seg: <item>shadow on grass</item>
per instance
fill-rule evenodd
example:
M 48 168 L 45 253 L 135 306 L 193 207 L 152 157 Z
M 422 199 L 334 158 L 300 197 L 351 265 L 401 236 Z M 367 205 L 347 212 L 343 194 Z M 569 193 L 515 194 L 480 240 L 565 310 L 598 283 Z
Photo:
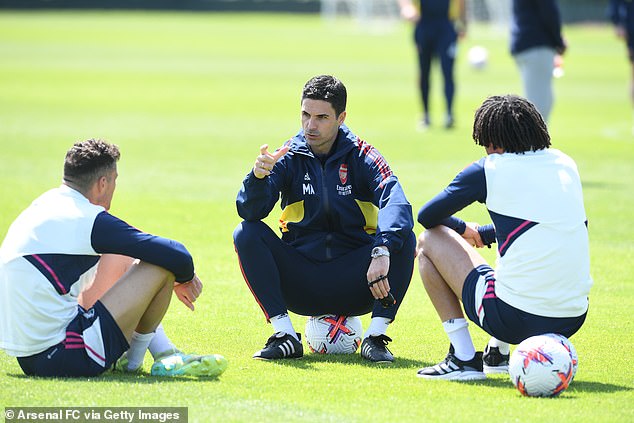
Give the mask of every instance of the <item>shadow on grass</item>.
M 25 380 L 36 380 L 62 382 L 87 382 L 85 381 L 96 382 L 101 381 L 106 382 L 110 382 L 114 381 L 122 383 L 145 384 L 153 384 L 169 382 L 174 383 L 184 383 L 193 381 L 202 382 L 219 382 L 221 377 L 207 377 L 203 376 L 199 377 L 189 376 L 176 377 L 162 376 L 152 376 L 148 373 L 143 372 L 134 374 L 127 374 L 118 372 L 106 371 L 101 375 L 93 377 L 49 377 L 29 376 L 19 373 L 6 373 L 8 377 Z
M 608 393 L 624 391 L 630 391 L 634 390 L 631 386 L 616 385 L 608 383 L 591 381 L 573 381 L 568 388 L 567 392 L 571 393 L 578 392 Z
M 632 387 L 601 382 L 591 381 L 580 381 L 574 380 L 566 391 L 566 395 L 560 398 L 573 397 L 575 393 L 611 393 L 625 391 L 630 391 L 634 390 Z M 508 375 L 501 375 L 489 376 L 484 380 L 457 382 L 460 383 L 506 389 L 514 387 Z
M 292 367 L 300 369 L 315 370 L 315 364 L 324 363 L 336 363 L 356 365 L 373 368 L 379 367 L 383 369 L 400 369 L 407 368 L 412 369 L 426 366 L 423 361 L 396 357 L 394 362 L 390 363 L 374 363 L 364 359 L 358 354 L 307 354 L 300 359 L 269 361 L 274 364 L 288 367 Z

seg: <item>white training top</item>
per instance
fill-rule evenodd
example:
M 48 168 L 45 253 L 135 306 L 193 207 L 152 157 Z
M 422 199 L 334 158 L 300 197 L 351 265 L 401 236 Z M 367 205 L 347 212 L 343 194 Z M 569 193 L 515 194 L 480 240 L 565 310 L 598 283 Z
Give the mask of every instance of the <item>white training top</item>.
M 493 218 L 497 215 L 511 217 L 524 221 L 511 231 L 502 229 L 508 221 L 501 217 L 494 221 L 497 233 L 499 227 L 504 238 L 498 236 L 499 250 L 496 269 L 496 295 L 514 307 L 542 316 L 555 317 L 570 317 L 579 316 L 586 312 L 588 307 L 588 296 L 591 285 L 588 233 L 581 184 L 576 165 L 572 159 L 558 150 L 548 149 L 522 154 L 494 154 L 487 156 L 484 162 L 487 194 L 486 205 Z
M 576 317 L 586 313 L 588 306 L 588 296 L 591 285 L 588 231 L 580 179 L 576 165 L 570 157 L 555 149 L 546 149 L 533 152 L 491 154 L 465 168 L 445 189 L 421 208 L 417 220 L 427 228 L 442 224 L 463 233 L 465 222 L 451 215 L 476 201 L 485 203 L 494 224 L 498 247 L 495 292 L 500 299 L 518 309 L 541 316 L 552 317 Z
M 95 271 L 99 256 L 91 245 L 91 232 L 96 216 L 106 209 L 92 204 L 81 194 L 63 184 L 58 188 L 48 191 L 33 202 L 12 224 L 0 249 L 0 346 L 11 356 L 26 356 L 35 354 L 66 339 L 65 327 L 76 316 L 78 308 L 77 297 L 83 286 L 90 282 Z M 83 269 L 75 269 L 76 274 L 69 283 L 44 260 L 39 256 L 48 254 L 84 259 Z M 40 264 L 44 271 L 39 270 L 32 262 Z M 30 263 L 24 256 L 34 257 Z
M 192 256 L 180 242 L 143 232 L 110 214 L 102 207 L 90 203 L 85 196 L 65 185 L 45 193 L 37 199 L 12 223 L 0 249 L 0 347 L 13 356 L 28 356 L 41 352 L 65 339 L 66 327 L 79 311 L 77 298 L 82 289 L 92 281 L 100 255 L 108 253 L 126 255 L 164 268 L 174 273 L 176 282 L 189 282 L 194 277 L 194 266 Z

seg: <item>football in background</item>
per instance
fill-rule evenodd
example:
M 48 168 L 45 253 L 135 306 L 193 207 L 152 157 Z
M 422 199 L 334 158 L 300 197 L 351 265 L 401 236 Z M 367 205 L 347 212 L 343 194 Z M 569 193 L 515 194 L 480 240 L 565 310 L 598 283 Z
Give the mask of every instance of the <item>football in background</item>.
M 482 70 L 487 66 L 488 62 L 488 51 L 485 47 L 479 46 L 473 46 L 468 50 L 467 57 L 468 62 L 471 67 L 477 70 Z
M 513 383 L 522 395 L 534 397 L 551 397 L 558 396 L 568 387 L 573 375 L 573 365 L 570 352 L 563 346 L 560 340 L 550 334 L 532 336 L 521 342 L 512 353 L 509 363 L 509 374 Z
M 362 324 L 360 318 L 356 316 L 344 316 L 329 314 L 328 315 L 314 316 L 308 318 L 306 323 L 305 332 L 305 338 L 310 350 L 315 353 L 330 354 L 350 354 L 355 352 L 361 343 L 363 331 Z

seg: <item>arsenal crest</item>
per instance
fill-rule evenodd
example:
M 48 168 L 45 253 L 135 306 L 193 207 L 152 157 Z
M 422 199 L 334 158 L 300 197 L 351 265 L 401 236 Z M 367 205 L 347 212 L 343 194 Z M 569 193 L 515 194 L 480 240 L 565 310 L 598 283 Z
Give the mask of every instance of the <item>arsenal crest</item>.
M 347 181 L 348 171 L 348 165 L 346 164 L 341 164 L 339 170 L 339 177 L 342 184 L 343 185 L 345 185 Z

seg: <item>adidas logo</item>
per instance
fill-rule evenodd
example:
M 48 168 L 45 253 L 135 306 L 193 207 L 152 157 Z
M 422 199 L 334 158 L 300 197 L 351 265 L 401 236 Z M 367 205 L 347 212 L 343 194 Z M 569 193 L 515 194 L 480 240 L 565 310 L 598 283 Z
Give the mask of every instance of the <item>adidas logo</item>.
M 372 349 L 372 348 L 369 343 L 364 343 L 362 347 L 362 352 L 365 356 L 369 357 L 371 353 Z
M 433 368 L 437 374 L 441 375 L 461 370 L 460 366 L 459 366 L 455 363 L 452 361 L 445 361 L 433 366 Z
M 306 181 L 310 181 L 311 179 L 308 173 L 306 171 L 305 177 L 304 175 L 304 180 Z
M 287 340 L 278 346 L 278 347 L 282 352 L 285 357 L 295 353 L 295 348 L 291 340 L 287 338 Z

